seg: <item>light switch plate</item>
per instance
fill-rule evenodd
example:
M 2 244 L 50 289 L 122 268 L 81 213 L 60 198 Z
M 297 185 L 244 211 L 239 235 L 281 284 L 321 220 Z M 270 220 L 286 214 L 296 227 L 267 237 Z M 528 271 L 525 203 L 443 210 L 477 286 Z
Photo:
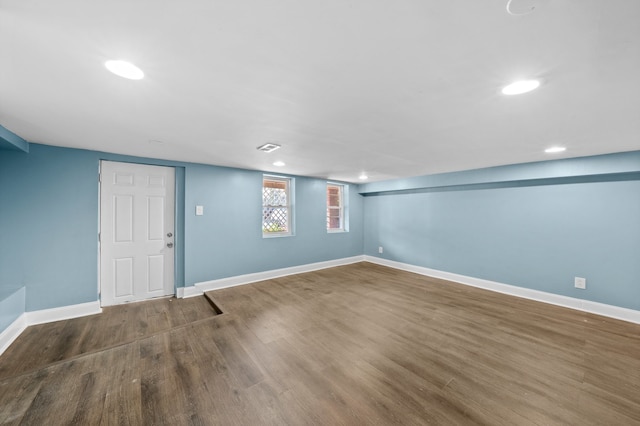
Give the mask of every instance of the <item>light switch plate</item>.
M 204 213 L 204 206 L 200 205 L 197 205 L 195 214 L 198 216 L 202 216 Z

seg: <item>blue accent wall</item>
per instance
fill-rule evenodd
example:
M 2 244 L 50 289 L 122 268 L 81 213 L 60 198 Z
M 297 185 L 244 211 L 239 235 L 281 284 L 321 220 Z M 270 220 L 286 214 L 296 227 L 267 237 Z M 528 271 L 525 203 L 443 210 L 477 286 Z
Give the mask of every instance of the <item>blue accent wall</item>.
M 640 306 L 640 172 L 640 153 L 633 153 L 565 160 L 479 170 L 394 181 L 363 186 L 361 190 L 365 195 L 365 254 L 438 270 L 639 310 Z M 587 278 L 587 290 L 574 289 L 575 276 Z M 570 174 L 563 164 L 581 172 Z M 378 254 L 378 246 L 383 246 L 384 254 Z M 487 177 L 497 177 L 488 182 Z
M 97 300 L 97 256 L 98 206 L 97 154 L 87 151 L 48 147 L 32 144 L 30 153 L 7 151 L 0 152 L 0 287 L 17 285 L 26 287 L 26 311 L 50 308 L 87 302 Z
M 176 167 L 176 283 L 178 287 L 220 278 L 353 256 L 362 254 L 362 197 L 354 190 L 350 199 L 352 232 L 341 234 L 326 234 L 326 180 L 296 177 L 296 235 L 292 237 L 263 239 L 261 232 L 261 172 L 133 157 L 91 151 L 31 144 L 30 153 L 0 150 L 0 288 L 7 293 L 21 287 L 26 288 L 26 312 L 94 301 L 98 300 L 98 228 L 99 189 L 98 174 L 100 160 L 124 161 Z M 205 205 L 205 216 L 195 216 L 195 204 Z
M 350 233 L 326 233 L 326 181 L 312 178 L 295 177 L 295 236 L 263 238 L 261 226 L 262 172 L 194 165 L 186 169 L 187 190 L 186 195 L 186 227 L 189 232 L 186 247 L 186 280 L 189 284 L 250 273 L 354 256 L 362 254 L 363 229 L 362 224 L 362 196 L 351 190 L 349 203 L 351 223 Z M 204 216 L 198 216 L 194 214 L 196 205 L 204 206 Z
M 4 287 L 0 287 L 0 334 L 25 312 L 25 288 L 23 287 L 16 288 Z
M 4 127 L 0 125 L 0 150 L 15 150 L 25 152 L 29 152 L 29 143 L 25 140 L 16 134 L 10 131 Z

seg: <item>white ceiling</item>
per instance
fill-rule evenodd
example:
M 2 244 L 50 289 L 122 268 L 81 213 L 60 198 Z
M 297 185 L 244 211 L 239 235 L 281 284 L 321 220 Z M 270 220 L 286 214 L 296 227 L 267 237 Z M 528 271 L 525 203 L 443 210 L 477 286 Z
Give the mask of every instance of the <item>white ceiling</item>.
M 533 13 L 518 16 L 506 13 L 507 0 L 181 0 L 0 0 L 0 124 L 31 142 L 151 157 L 271 171 L 357 182 L 360 172 L 368 172 L 370 181 L 516 163 L 640 149 L 640 0 L 512 0 L 511 10 L 517 14 L 535 6 Z M 124 58 L 141 67 L 147 76 L 141 81 L 125 80 L 106 71 L 104 61 Z M 501 86 L 522 77 L 543 79 L 543 85 L 535 92 L 510 98 L 500 94 Z M 267 155 L 255 149 L 266 141 L 281 144 L 283 148 Z M 566 145 L 567 152 L 550 156 L 542 150 L 556 144 Z M 275 159 L 288 163 L 283 169 L 272 166 Z

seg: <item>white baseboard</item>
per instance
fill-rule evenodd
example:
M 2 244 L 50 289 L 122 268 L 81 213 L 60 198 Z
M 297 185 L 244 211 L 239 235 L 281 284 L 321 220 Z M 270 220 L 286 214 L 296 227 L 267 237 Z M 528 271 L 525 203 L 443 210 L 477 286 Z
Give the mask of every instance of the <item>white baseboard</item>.
M 186 287 L 181 287 L 177 288 L 176 297 L 179 298 L 188 298 L 193 297 L 200 296 L 204 293 L 203 292 L 194 286 L 190 286 Z
M 13 342 L 28 326 L 25 314 L 22 314 L 1 333 L 0 334 L 0 356 Z
M 102 311 L 99 301 L 86 303 L 29 312 L 25 312 L 19 317 L 0 334 L 0 356 L 9 346 L 28 326 L 64 320 L 79 317 L 101 313 Z
M 364 255 L 364 261 L 419 274 L 493 291 L 523 298 L 560 306 L 621 320 L 634 323 L 640 324 L 640 311 L 560 295 L 496 282 L 438 270 L 418 266 L 372 256 Z
M 192 287 L 185 287 L 185 298 L 202 294 L 207 291 L 231 287 L 296 274 L 308 272 L 360 262 L 364 261 L 364 256 L 360 255 L 351 257 L 291 267 L 237 276 L 197 283 Z M 187 289 L 195 288 L 190 290 L 187 296 Z
M 25 312 L 26 319 L 29 326 L 39 324 L 52 322 L 101 313 L 102 309 L 99 301 L 91 302 L 48 309 L 28 312 Z

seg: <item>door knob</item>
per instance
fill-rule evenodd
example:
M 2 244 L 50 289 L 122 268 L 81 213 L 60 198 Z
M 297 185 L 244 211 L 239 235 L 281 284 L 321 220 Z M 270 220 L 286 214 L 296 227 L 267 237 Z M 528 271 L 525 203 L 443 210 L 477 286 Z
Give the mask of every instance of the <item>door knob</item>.
M 167 232 L 167 237 L 172 237 L 173 235 L 170 231 L 168 234 Z
M 170 248 L 172 248 L 174 244 L 172 242 L 168 242 L 170 243 L 167 243 L 167 247 Z

